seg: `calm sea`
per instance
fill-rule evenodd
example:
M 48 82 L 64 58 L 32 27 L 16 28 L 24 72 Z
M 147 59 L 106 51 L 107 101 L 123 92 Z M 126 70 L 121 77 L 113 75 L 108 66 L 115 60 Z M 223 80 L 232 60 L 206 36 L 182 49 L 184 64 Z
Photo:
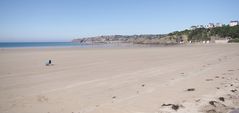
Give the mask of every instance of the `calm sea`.
M 26 47 L 64 47 L 79 46 L 83 46 L 79 43 L 73 42 L 0 42 L 0 48 L 11 48 Z
M 158 45 L 146 45 L 148 44 L 144 45 L 137 44 L 125 43 L 118 43 L 102 44 L 82 44 L 75 42 L 0 42 L 0 48 L 32 48 L 32 47 L 36 48 L 40 47 L 40 48 L 44 47 L 43 48 L 47 47 L 45 48 L 51 47 L 49 48 L 54 47 L 71 47 L 88 48 L 124 48 L 141 47 L 158 47 Z

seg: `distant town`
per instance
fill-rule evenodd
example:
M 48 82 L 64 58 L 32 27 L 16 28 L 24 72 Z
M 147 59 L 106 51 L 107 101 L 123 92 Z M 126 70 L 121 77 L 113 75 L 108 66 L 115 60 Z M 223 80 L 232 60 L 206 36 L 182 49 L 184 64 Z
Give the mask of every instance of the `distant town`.
M 217 23 L 210 23 L 207 25 L 198 25 L 194 26 L 196 25 L 190 27 L 190 30 L 194 30 L 198 28 L 211 28 L 220 27 L 228 25 L 231 27 L 239 25 L 239 21 L 237 20 L 233 20 L 235 21 L 231 21 L 227 24 Z

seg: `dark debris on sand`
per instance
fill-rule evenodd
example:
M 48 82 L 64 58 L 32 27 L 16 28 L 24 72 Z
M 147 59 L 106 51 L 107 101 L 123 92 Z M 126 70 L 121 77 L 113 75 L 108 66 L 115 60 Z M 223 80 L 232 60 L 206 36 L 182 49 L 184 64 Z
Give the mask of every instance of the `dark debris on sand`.
M 233 109 L 233 107 L 227 106 L 219 101 L 217 101 L 211 100 L 213 101 L 209 101 L 209 105 L 206 105 L 202 107 L 201 112 L 206 113 L 228 113 L 229 110 Z
M 160 106 L 171 106 L 173 104 L 163 104 Z
M 219 100 L 224 102 L 225 100 L 225 98 L 224 97 L 220 97 L 218 98 Z
M 215 101 L 209 101 L 209 104 L 215 107 L 217 106 L 214 104 L 218 102 Z
M 172 107 L 170 107 L 176 111 L 179 109 L 179 105 L 172 105 Z
M 176 111 L 181 107 L 183 107 L 183 105 L 173 104 L 163 104 L 160 106 L 171 106 L 171 110 L 172 109 Z
M 232 90 L 230 91 L 232 92 L 236 92 L 238 90 L 234 89 Z
M 209 104 L 215 107 L 219 106 L 224 107 L 225 107 L 227 106 L 219 102 L 215 101 L 209 101 Z M 224 99 L 224 98 L 223 97 L 223 99 Z
M 195 91 L 195 88 L 190 88 L 188 89 L 186 90 L 188 91 Z

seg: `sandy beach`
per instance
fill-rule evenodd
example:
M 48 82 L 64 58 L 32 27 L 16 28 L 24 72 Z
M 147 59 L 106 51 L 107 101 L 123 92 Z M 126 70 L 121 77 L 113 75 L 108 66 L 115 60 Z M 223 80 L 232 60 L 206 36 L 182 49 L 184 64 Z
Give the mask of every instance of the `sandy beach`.
M 238 108 L 239 104 L 239 44 L 207 44 L 189 45 L 145 48 L 109 48 L 105 49 L 89 48 L 82 49 L 78 48 L 28 48 L 0 49 L 0 113 L 175 113 L 228 113 Z M 45 66 L 45 64 L 50 58 L 54 65 L 50 66 Z

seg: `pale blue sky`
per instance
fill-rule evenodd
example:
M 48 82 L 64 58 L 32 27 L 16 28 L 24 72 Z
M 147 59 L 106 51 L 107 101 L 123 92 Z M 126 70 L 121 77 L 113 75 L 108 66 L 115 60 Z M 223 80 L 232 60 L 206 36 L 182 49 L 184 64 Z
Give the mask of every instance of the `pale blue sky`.
M 178 30 L 182 30 L 188 28 L 192 25 L 207 24 L 210 22 L 218 22 L 226 24 L 233 20 L 239 20 L 239 7 L 238 9 L 239 0 L 0 0 L 0 42 L 19 41 L 70 41 L 75 38 L 102 35 L 112 35 L 119 34 L 123 35 L 146 34 L 163 34 Z

